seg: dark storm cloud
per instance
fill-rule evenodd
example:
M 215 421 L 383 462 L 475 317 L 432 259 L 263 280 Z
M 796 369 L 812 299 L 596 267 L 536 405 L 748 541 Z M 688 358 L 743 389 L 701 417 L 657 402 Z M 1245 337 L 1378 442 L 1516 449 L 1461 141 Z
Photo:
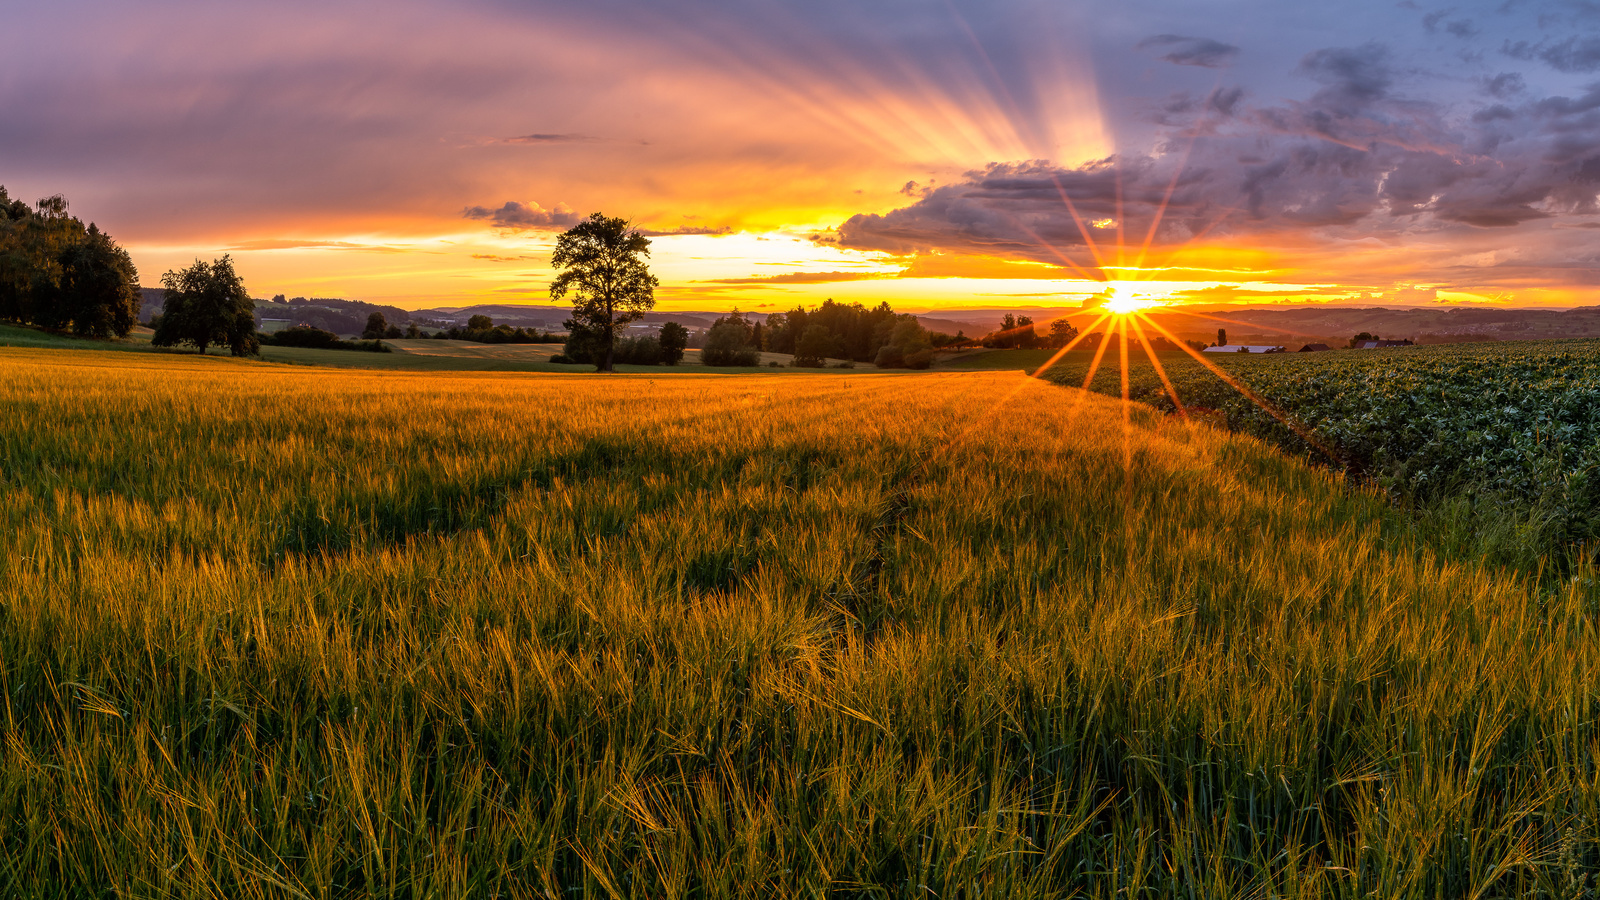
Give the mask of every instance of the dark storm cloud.
M 1241 48 L 1211 39 L 1167 34 L 1163 34 L 1144 39 L 1136 45 L 1137 49 L 1167 50 L 1160 59 L 1179 65 L 1218 68 L 1233 64 Z
M 1152 232 L 1157 245 L 1176 245 L 1199 236 L 1318 234 L 1330 239 L 1356 239 L 1451 227 L 1508 228 L 1536 219 L 1600 213 L 1600 84 L 1574 96 L 1547 97 L 1487 107 L 1462 123 L 1443 107 L 1398 95 L 1391 53 L 1380 44 L 1320 50 L 1304 57 L 1299 70 L 1323 85 L 1307 100 L 1244 109 L 1221 128 L 1197 127 L 1215 116 L 1192 97 L 1168 103 L 1169 124 L 1182 128 L 1168 140 L 1174 151 L 1193 141 L 1188 153 L 1126 154 L 1071 169 L 1044 163 L 996 164 L 928 192 L 918 202 L 883 215 L 856 215 L 839 228 L 840 245 L 903 254 L 936 250 L 1003 253 L 1054 263 L 1061 249 L 1109 243 L 1116 235 L 1109 223 L 1120 223 L 1124 239 L 1137 243 Z
M 461 213 L 464 218 L 489 221 L 496 228 L 519 230 L 572 226 L 579 221 L 580 216 L 564 204 L 558 203 L 554 209 L 548 210 L 535 203 L 526 204 L 516 201 L 508 201 L 498 209 L 479 206 L 468 207 Z

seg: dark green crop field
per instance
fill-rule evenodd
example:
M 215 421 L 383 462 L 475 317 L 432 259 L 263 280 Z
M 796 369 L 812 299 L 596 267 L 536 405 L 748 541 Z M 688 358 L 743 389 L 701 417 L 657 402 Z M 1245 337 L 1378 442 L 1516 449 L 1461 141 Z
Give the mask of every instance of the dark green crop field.
M 1600 548 L 1600 340 L 1449 345 L 1382 350 L 1258 355 L 1204 354 L 1204 360 L 1221 369 L 1228 379 L 1184 354 L 1168 353 L 1156 357 L 1183 405 L 1218 419 L 1230 429 L 1262 437 L 1289 451 L 1357 473 L 1402 497 L 1433 506 L 1473 505 L 1478 530 L 1492 532 L 1503 556 L 1555 556 Z M 1130 354 L 1130 397 L 1172 413 L 1177 409 L 1149 359 L 1136 346 Z M 1044 375 L 1061 384 L 1082 385 L 1093 357 L 1076 351 Z M 1090 386 L 1097 392 L 1119 397 L 1122 389 L 1119 361 L 1108 353 Z

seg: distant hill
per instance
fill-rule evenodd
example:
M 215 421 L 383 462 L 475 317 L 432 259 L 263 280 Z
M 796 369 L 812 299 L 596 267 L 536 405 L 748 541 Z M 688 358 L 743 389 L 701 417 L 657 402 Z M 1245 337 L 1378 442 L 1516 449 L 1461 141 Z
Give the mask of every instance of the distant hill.
M 1153 312 L 1154 318 L 1167 328 L 1186 337 L 1213 338 L 1218 327 L 1228 329 L 1230 341 L 1271 342 L 1281 343 L 1322 340 L 1340 346 L 1361 331 L 1387 338 L 1408 338 L 1424 343 L 1494 340 L 1524 340 L 1600 336 L 1600 306 L 1569 309 L 1463 307 L 1452 306 L 1404 308 L 1298 307 L 1189 309 Z M 1072 317 L 1080 325 L 1090 310 Z
M 141 324 L 148 324 L 152 317 L 160 313 L 164 305 L 164 289 L 140 287 L 141 305 L 138 318 Z
M 1338 307 L 1303 305 L 1264 307 L 1179 307 L 1153 309 L 1149 314 L 1165 328 L 1184 338 L 1214 340 L 1218 328 L 1227 328 L 1230 341 L 1250 343 L 1325 342 L 1339 346 L 1361 331 L 1387 338 L 1408 338 L 1424 343 L 1495 340 L 1525 340 L 1576 337 L 1600 337 L 1600 305 L 1566 309 L 1453 306 L 1403 307 Z M 371 312 L 382 312 L 389 324 L 403 326 L 413 321 L 426 329 L 464 325 L 472 315 L 489 315 L 497 324 L 560 331 L 571 312 L 570 305 L 496 304 L 404 310 L 398 307 L 334 298 L 295 298 L 281 302 L 257 299 L 257 319 L 280 319 L 292 324 L 308 324 L 344 335 L 360 334 Z M 1040 327 L 1063 316 L 1082 328 L 1101 314 L 1097 308 L 1033 306 L 938 310 L 916 316 L 920 324 L 932 331 L 978 337 L 998 329 L 1004 314 L 1028 316 Z M 723 310 L 651 311 L 641 321 L 651 325 L 673 320 L 692 329 L 709 329 Z M 140 322 L 146 323 L 163 308 L 164 294 L 160 288 L 141 288 Z M 769 313 L 745 312 L 750 319 L 764 321 Z
M 433 323 L 446 326 L 464 324 L 472 315 L 487 315 L 497 324 L 506 324 L 516 327 L 535 327 L 548 330 L 562 330 L 564 321 L 572 315 L 572 307 L 568 305 L 483 304 L 464 307 L 441 307 L 410 311 L 411 318 L 420 324 Z M 674 321 L 691 328 L 709 328 L 717 317 L 727 313 L 677 312 L 647 312 L 641 321 L 652 324 Z

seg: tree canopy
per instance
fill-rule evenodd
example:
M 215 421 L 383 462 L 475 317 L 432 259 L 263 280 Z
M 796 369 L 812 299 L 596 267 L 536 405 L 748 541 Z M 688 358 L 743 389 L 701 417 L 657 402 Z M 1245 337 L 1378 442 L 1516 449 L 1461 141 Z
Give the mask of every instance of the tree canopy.
M 259 351 L 254 319 L 254 304 L 240 276 L 235 271 L 229 255 L 209 263 L 197 259 L 192 267 L 164 273 L 162 279 L 165 295 L 164 308 L 152 342 L 155 346 L 173 346 L 184 342 L 196 346 L 202 355 L 210 344 L 227 345 L 234 356 L 257 355 Z
M 729 316 L 719 317 L 708 332 L 705 346 L 701 354 L 703 364 L 710 366 L 754 366 L 759 364 L 759 355 L 757 347 L 755 330 L 751 324 L 736 308 Z
M 91 336 L 125 336 L 136 323 L 140 300 L 137 272 L 128 254 L 94 224 L 87 225 L 69 214 L 67 201 L 59 195 L 39 200 L 34 207 L 12 199 L 0 185 L 0 318 Z
M 601 351 L 595 355 L 596 371 L 612 371 L 617 333 L 654 306 L 653 290 L 660 282 L 649 271 L 645 259 L 649 254 L 650 240 L 631 227 L 630 221 L 596 213 L 558 237 L 551 264 L 559 273 L 550 286 L 550 296 L 557 301 L 571 295 L 574 306 L 573 316 L 565 323 L 570 332 L 584 331 L 594 336 Z

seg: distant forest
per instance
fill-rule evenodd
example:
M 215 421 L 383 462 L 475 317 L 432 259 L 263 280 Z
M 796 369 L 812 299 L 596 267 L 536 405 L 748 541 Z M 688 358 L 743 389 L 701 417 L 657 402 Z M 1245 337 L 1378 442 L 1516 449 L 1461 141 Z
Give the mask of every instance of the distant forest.
M 337 334 L 358 334 L 365 331 L 370 318 L 375 312 L 391 325 L 410 322 L 410 313 L 398 307 L 343 299 L 294 297 L 289 299 L 280 294 L 256 310 L 258 320 L 277 318 L 289 319 L 293 324 L 308 326 Z
M 21 200 L 12 200 L 4 187 L 0 185 L 0 319 L 98 337 L 126 336 L 138 320 L 141 296 L 137 272 L 128 254 L 93 223 L 87 225 L 68 213 L 68 202 L 60 195 L 45 198 L 30 206 Z

